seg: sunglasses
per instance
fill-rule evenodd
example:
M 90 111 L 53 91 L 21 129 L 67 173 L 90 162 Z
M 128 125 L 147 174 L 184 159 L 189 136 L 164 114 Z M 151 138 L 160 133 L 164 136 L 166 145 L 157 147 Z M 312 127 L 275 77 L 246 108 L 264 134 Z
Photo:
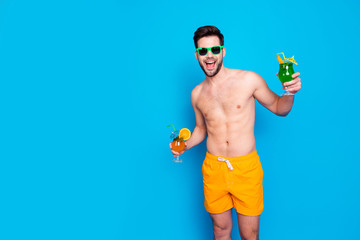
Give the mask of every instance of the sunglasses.
M 204 56 L 207 55 L 209 49 L 210 51 L 211 49 L 212 54 L 216 55 L 220 54 L 222 48 L 224 48 L 224 46 L 212 46 L 214 47 L 206 48 L 197 48 L 196 50 L 200 56 Z

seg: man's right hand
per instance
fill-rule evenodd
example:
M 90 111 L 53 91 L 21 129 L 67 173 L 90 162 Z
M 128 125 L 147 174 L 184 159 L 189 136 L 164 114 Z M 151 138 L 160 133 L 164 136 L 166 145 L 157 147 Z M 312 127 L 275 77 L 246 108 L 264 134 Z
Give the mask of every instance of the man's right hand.
M 184 144 L 185 142 L 185 146 L 184 150 L 180 151 L 182 152 L 177 152 L 173 150 L 172 149 L 172 143 L 169 143 L 169 146 L 174 157 L 175 157 L 179 156 L 185 152 L 187 147 L 187 143 L 185 141 Z

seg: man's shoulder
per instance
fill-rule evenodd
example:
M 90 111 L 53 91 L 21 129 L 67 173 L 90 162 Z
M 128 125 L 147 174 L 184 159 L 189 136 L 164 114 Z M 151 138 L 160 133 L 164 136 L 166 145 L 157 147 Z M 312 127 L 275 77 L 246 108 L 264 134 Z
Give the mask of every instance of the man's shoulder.
M 191 93 L 192 95 L 195 94 L 195 95 L 200 93 L 201 89 L 203 88 L 204 82 L 205 81 L 202 82 L 196 86 L 194 88 Z
M 236 69 L 229 69 L 229 78 L 233 80 L 230 82 L 235 86 L 245 87 L 243 86 L 245 85 L 249 87 L 255 84 L 260 80 L 262 79 L 260 75 L 253 71 Z
M 198 97 L 200 94 L 203 87 L 204 82 L 202 82 L 196 86 L 191 92 L 191 97 L 192 101 L 195 101 Z
M 236 77 L 236 78 L 244 80 L 248 80 L 255 79 L 260 77 L 260 75 L 253 71 L 247 70 L 234 69 L 230 69 L 231 75 Z
M 232 76 L 233 81 L 231 81 L 232 83 L 232 87 L 243 91 L 248 91 L 252 93 L 260 86 L 261 86 L 264 80 L 263 79 L 260 75 L 253 71 L 245 70 L 234 69 L 232 72 Z

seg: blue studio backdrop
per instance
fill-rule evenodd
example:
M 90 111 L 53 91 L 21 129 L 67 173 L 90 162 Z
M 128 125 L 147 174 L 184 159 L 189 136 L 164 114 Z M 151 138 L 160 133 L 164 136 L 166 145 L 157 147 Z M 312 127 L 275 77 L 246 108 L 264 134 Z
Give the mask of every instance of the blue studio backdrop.
M 223 63 L 226 67 L 255 71 L 265 79 L 272 90 L 278 94 L 282 93 L 281 85 L 276 76 L 278 69 L 275 53 L 284 52 L 289 57 L 294 56 L 298 63 L 294 70 L 301 72 L 302 90 L 296 94 L 294 107 L 286 118 L 277 117 L 259 104 L 256 105 L 255 137 L 264 172 L 264 198 L 265 208 L 261 218 L 260 238 L 281 240 L 314 239 L 359 239 L 360 189 L 358 90 L 360 86 L 357 75 L 360 52 L 360 2 L 355 0 L 331 1 L 206 1 L 131 1 L 109 0 L 44 1 L 2 0 L 0 4 L 0 228 L 0 239 L 8 240 L 17 239 L 144 239 L 201 240 L 212 239 L 212 223 L 203 205 L 201 166 L 206 150 L 205 142 L 185 153 L 182 164 L 174 164 L 168 146 L 171 129 L 165 126 L 172 124 L 177 128 L 195 128 L 195 121 L 190 99 L 191 90 L 205 78 L 194 56 L 193 33 L 199 26 L 212 25 L 219 27 L 225 37 L 226 56 Z M 239 240 L 236 217 L 231 238 Z

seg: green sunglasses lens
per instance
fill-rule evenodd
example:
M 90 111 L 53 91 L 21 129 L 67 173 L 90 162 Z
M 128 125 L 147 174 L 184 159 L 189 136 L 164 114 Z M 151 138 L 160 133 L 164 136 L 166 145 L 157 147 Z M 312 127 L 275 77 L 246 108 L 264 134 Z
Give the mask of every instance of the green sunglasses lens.
M 213 46 L 215 47 L 207 48 L 199 48 L 195 49 L 197 50 L 199 55 L 203 56 L 207 55 L 209 49 L 210 51 L 211 49 L 212 54 L 217 55 L 222 51 L 220 50 L 224 47 L 220 46 Z
M 198 48 L 198 53 L 202 56 L 206 55 L 208 51 L 206 48 L 200 48 L 199 50 Z
M 211 52 L 216 55 L 220 53 L 221 49 L 221 47 L 217 46 L 211 48 Z

